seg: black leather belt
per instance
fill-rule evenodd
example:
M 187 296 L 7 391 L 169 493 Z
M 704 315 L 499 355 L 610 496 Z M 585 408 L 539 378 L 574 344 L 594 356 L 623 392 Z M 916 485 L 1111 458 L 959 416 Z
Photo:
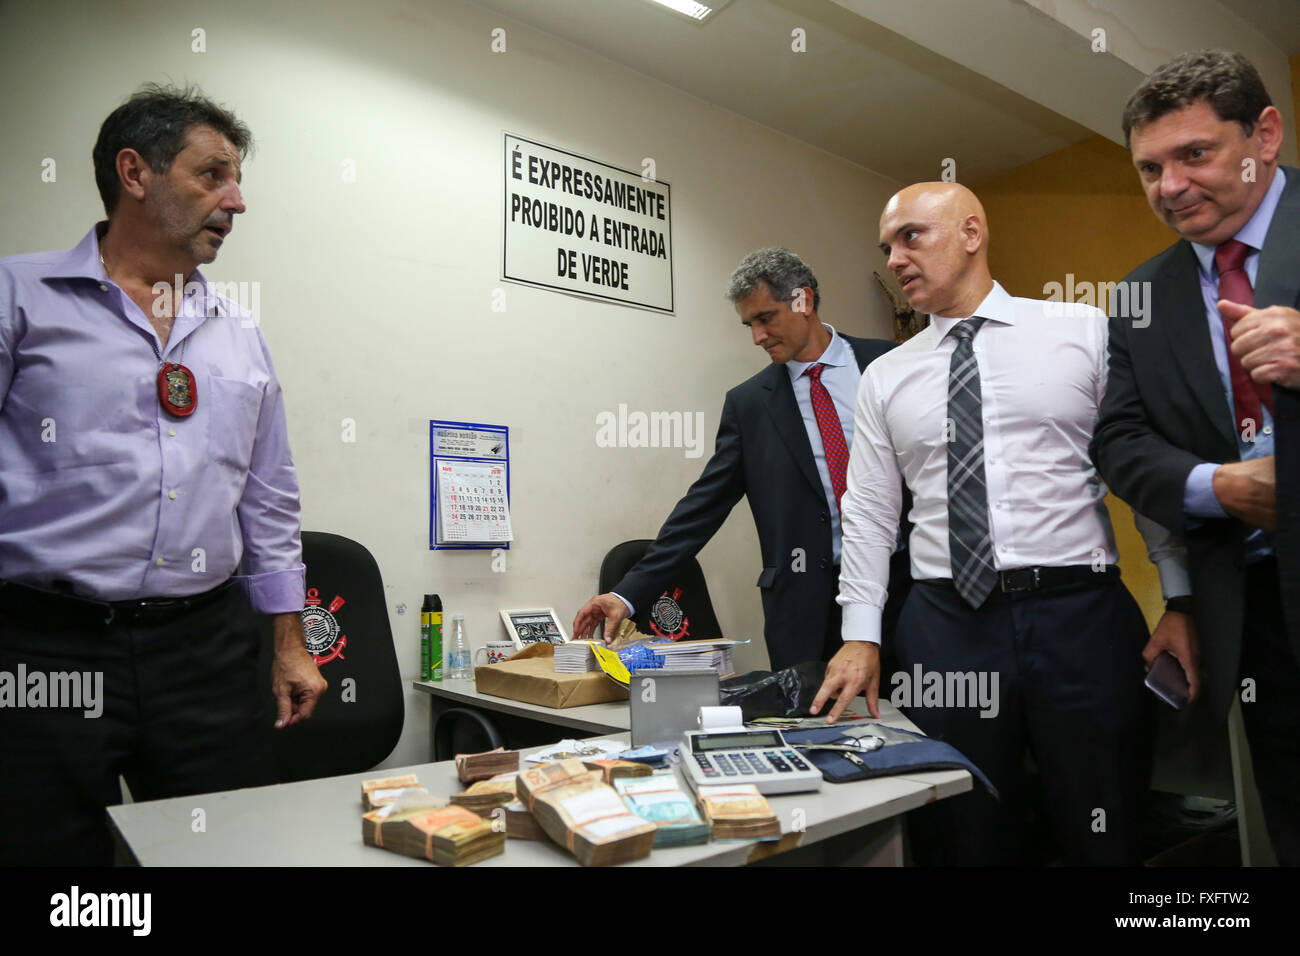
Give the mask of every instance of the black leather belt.
M 40 589 L 11 582 L 0 582 L 0 609 L 7 613 L 26 615 L 31 620 L 104 625 L 161 624 L 177 619 L 192 611 L 213 603 L 229 591 L 235 581 L 231 578 L 211 590 L 196 595 L 179 598 L 146 598 L 112 602 L 102 602 Z
M 1099 570 L 1090 565 L 1071 566 L 1038 566 L 999 571 L 1000 589 L 1003 593 L 1010 593 L 1034 591 L 1080 583 L 1102 584 L 1119 578 L 1118 566 L 1108 565 Z

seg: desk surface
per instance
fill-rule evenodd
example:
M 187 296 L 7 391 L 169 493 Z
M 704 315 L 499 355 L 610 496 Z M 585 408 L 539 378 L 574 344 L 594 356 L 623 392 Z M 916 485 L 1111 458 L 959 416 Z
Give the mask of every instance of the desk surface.
M 448 795 L 464 789 L 456 777 L 454 760 L 287 784 L 108 807 L 109 819 L 142 866 L 428 866 L 425 862 L 362 844 L 360 786 L 362 779 L 414 773 L 431 793 Z M 886 777 L 846 784 L 825 784 L 820 792 L 768 797 L 785 835 L 779 843 L 713 842 L 700 846 L 656 849 L 648 858 L 630 865 L 738 865 L 798 846 L 814 843 L 971 789 L 972 777 L 965 771 L 942 771 Z M 576 859 L 550 842 L 510 839 L 503 854 L 475 866 L 578 866 Z M 915 730 L 896 709 L 881 701 L 882 723 Z M 201 809 L 205 832 L 193 831 Z M 461 691 L 450 685 L 442 689 L 450 695 Z M 626 741 L 628 733 L 608 735 Z
M 555 726 L 596 734 L 617 733 L 631 730 L 628 701 L 623 701 L 558 709 L 479 693 L 474 680 L 444 680 L 438 682 L 416 681 L 411 684 L 415 690 L 440 698 L 467 704 L 487 710 L 539 720 Z

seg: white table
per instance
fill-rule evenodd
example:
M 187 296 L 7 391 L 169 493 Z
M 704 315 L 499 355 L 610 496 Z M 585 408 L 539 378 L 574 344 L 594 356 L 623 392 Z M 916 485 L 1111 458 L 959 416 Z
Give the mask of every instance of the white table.
M 295 783 L 109 807 L 110 820 L 129 856 L 146 866 L 430 866 L 426 862 L 364 845 L 361 838 L 360 782 L 366 778 L 414 773 L 433 794 L 449 794 L 461 791 L 452 760 Z M 901 813 L 971 789 L 972 777 L 965 771 L 939 771 L 885 777 L 845 784 L 825 784 L 820 792 L 768 797 L 780 820 L 784 837 L 778 842 L 714 842 L 700 846 L 657 849 L 648 858 L 629 865 L 737 865 L 772 858 L 772 864 L 903 864 Z M 549 842 L 507 840 L 505 853 L 475 866 L 578 866 L 574 857 Z M 911 730 L 916 728 L 885 701 L 881 702 L 882 723 Z M 470 682 L 443 682 L 446 695 L 473 693 L 451 685 Z M 626 723 L 626 703 L 572 709 L 621 708 Z M 202 811 L 203 832 L 195 832 L 196 811 Z M 627 732 L 600 734 L 627 741 Z M 595 714 L 576 718 L 600 723 Z

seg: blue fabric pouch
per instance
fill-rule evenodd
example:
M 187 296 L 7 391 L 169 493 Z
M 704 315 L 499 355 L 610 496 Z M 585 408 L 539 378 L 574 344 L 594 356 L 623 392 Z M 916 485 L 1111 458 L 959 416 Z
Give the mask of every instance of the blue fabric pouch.
M 909 772 L 956 769 L 967 770 L 996 798 L 999 793 L 982 771 L 953 746 L 917 733 L 890 727 L 883 728 L 886 745 L 874 751 L 862 751 L 856 754 L 867 767 L 859 767 L 844 754 L 832 751 L 800 750 L 801 754 L 821 771 L 824 779 L 835 784 Z M 829 744 L 852 743 L 854 738 L 844 733 L 845 728 L 828 726 L 801 730 L 788 730 L 783 732 L 786 741 L 797 748 L 802 744 Z M 862 728 L 862 724 L 855 724 L 854 729 Z

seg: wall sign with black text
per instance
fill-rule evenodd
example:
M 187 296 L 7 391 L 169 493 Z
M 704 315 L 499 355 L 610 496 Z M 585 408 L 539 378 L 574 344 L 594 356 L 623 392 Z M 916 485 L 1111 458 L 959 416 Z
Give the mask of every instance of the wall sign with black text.
M 673 312 L 670 186 L 665 182 L 506 133 L 505 138 L 505 186 L 503 279 L 669 313 Z

